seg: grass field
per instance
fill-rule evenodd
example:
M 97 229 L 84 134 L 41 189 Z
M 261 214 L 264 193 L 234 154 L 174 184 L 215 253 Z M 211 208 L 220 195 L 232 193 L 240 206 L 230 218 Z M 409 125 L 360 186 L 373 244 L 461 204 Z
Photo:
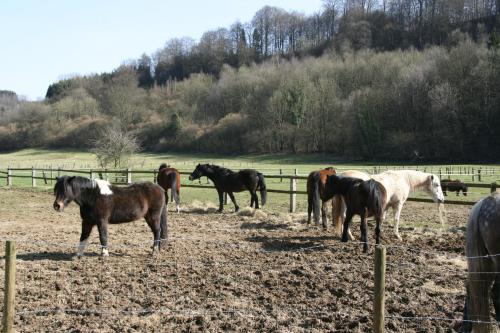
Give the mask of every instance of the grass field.
M 133 174 L 133 181 L 146 180 L 153 180 L 152 171 L 157 169 L 161 163 L 167 163 L 183 172 L 191 172 L 197 163 L 214 163 L 233 169 L 251 168 L 256 169 L 267 175 L 277 175 L 281 172 L 285 175 L 292 175 L 296 172 L 303 176 L 314 170 L 318 170 L 327 166 L 333 166 L 340 171 L 352 169 L 357 169 L 368 173 L 372 173 L 389 169 L 417 169 L 438 174 L 440 170 L 443 178 L 448 178 L 459 179 L 465 182 L 472 182 L 472 172 L 477 173 L 477 169 L 482 169 L 481 183 L 488 184 L 495 182 L 500 182 L 500 167 L 491 165 L 422 165 L 384 164 L 373 162 L 344 162 L 327 155 L 273 155 L 225 156 L 202 154 L 178 154 L 164 153 L 160 154 L 140 153 L 133 156 L 129 162 L 129 167 L 133 170 L 146 170 L 150 173 Z M 0 155 L 0 172 L 5 172 L 8 166 L 12 168 L 53 168 L 52 176 L 55 177 L 57 168 L 66 169 L 86 169 L 99 168 L 94 155 L 88 152 L 63 150 L 28 149 Z M 181 200 L 186 203 L 197 201 L 217 203 L 216 190 L 208 189 L 185 188 L 181 192 Z M 286 212 L 289 207 L 289 195 L 269 193 L 268 209 Z M 475 201 L 489 193 L 487 188 L 470 188 L 468 197 L 457 197 L 451 192 L 447 198 L 452 199 Z M 13 185 L 17 187 L 31 187 L 31 171 L 14 171 L 14 176 L 22 176 L 26 178 L 13 178 Z M 289 179 L 267 179 L 267 185 L 268 189 L 289 190 L 290 186 Z M 248 193 L 238 193 L 235 198 L 241 207 L 248 205 L 250 199 Z M 297 211 L 306 211 L 307 207 L 305 196 L 299 195 L 297 199 Z M 207 179 L 203 178 L 200 182 L 191 182 L 187 179 L 187 175 L 182 175 L 182 184 L 197 184 L 208 185 Z M 47 190 L 52 187 L 52 183 L 44 184 L 44 180 L 37 180 L 37 186 L 42 190 Z M 297 190 L 305 191 L 305 180 L 299 180 L 297 184 Z M 414 197 L 426 197 L 426 194 L 416 193 Z M 226 209 L 232 210 L 233 206 L 230 202 Z M 7 180 L 3 178 L 0 182 L 4 186 Z M 478 176 L 474 176 L 474 182 L 478 182 Z M 46 172 L 47 177 L 51 176 L 50 172 Z M 6 175 L 0 173 L 0 178 Z

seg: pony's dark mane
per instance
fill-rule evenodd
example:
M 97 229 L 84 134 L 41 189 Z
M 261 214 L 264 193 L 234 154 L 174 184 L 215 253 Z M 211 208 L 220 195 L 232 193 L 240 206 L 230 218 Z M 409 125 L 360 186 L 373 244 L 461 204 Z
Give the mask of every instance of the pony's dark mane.
M 207 164 L 208 167 L 213 169 L 216 173 L 221 173 L 226 175 L 228 174 L 232 174 L 236 173 L 232 170 L 224 167 L 222 167 L 218 165 L 211 164 Z
M 337 190 L 343 194 L 347 193 L 352 187 L 362 182 L 363 182 L 363 180 L 358 178 L 348 177 L 343 176 L 339 175 L 333 175 L 329 176 L 327 181 L 330 185 L 335 186 Z

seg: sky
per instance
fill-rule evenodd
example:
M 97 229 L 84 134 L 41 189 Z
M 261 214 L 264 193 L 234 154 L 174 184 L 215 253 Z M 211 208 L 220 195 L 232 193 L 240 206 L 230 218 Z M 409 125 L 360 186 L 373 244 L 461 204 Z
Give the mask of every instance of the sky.
M 82 75 L 95 73 L 110 72 L 125 61 L 138 58 L 144 53 L 150 55 L 164 46 L 166 41 L 173 38 L 190 37 L 198 40 L 204 32 L 222 27 L 228 28 L 235 21 L 249 22 L 257 11 L 266 5 L 273 6 L 310 15 L 320 10 L 322 5 L 322 0 L 193 0 L 141 0 L 0 0 L 0 90 L 11 90 L 31 101 L 43 98 L 49 85 L 62 78 L 76 74 Z

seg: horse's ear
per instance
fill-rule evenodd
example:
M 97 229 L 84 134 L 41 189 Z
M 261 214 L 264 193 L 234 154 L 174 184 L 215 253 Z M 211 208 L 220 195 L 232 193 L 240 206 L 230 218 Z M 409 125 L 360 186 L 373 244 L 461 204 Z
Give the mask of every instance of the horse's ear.
M 430 178 L 432 182 L 434 179 L 434 175 L 431 175 Z

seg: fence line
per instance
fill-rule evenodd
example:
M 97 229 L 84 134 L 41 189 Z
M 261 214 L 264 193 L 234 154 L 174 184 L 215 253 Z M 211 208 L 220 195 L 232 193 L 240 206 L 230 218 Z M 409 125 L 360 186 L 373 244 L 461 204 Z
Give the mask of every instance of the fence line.
M 52 182 L 55 178 L 52 173 L 56 171 L 59 176 L 61 172 L 77 173 L 88 175 L 91 179 L 96 173 L 102 178 L 109 179 L 109 174 L 115 174 L 115 178 L 115 182 L 119 177 L 121 181 L 117 184 L 126 184 L 132 182 L 132 174 L 144 174 L 153 176 L 153 181 L 156 181 L 157 170 L 135 170 L 128 169 L 124 170 L 92 169 L 85 170 L 71 169 L 42 169 L 28 168 L 11 168 L 9 167 L 6 172 L 7 186 L 12 186 L 12 178 L 31 179 L 32 187 L 36 187 L 36 180 L 43 180 L 47 186 L 49 180 Z M 294 175 L 264 175 L 265 178 L 272 179 L 289 180 L 290 184 L 289 190 L 268 188 L 267 192 L 271 193 L 286 194 L 290 195 L 290 199 L 289 212 L 296 212 L 296 195 L 306 195 L 306 191 L 297 190 L 297 181 L 307 179 L 307 176 L 302 176 L 298 174 L 298 170 L 295 169 Z M 485 188 L 490 189 L 490 192 L 495 192 L 497 188 L 497 183 L 485 184 L 465 183 L 466 186 L 477 188 Z M 462 205 L 474 205 L 477 201 L 457 200 L 446 200 L 445 204 Z M 433 199 L 412 197 L 407 199 L 410 201 L 428 203 L 434 203 Z M 192 184 L 182 184 L 182 187 L 191 188 L 213 188 L 213 186 L 198 185 Z M 30 171 L 32 175 L 14 175 L 12 171 Z M 36 176 L 37 171 L 43 172 L 43 177 Z M 191 173 L 182 171 L 181 174 L 186 175 Z M 45 172 L 50 172 L 50 177 L 45 174 Z M 477 175 L 480 181 L 481 172 Z M 441 172 L 439 177 L 443 178 Z M 121 176 L 116 176 L 118 174 Z

